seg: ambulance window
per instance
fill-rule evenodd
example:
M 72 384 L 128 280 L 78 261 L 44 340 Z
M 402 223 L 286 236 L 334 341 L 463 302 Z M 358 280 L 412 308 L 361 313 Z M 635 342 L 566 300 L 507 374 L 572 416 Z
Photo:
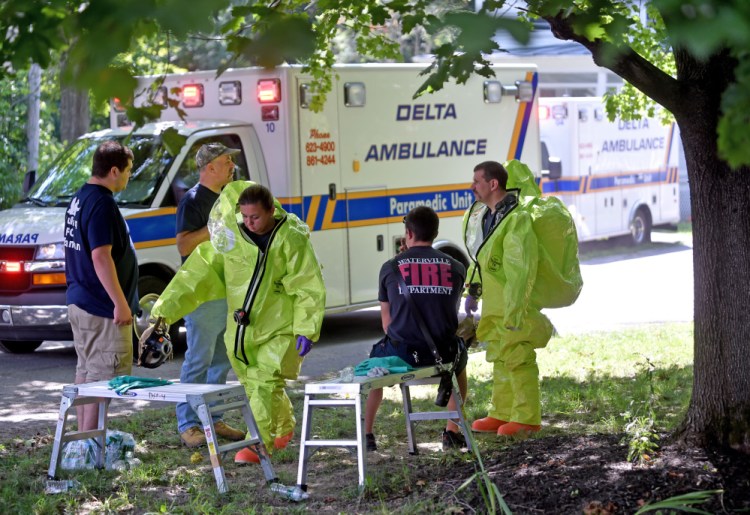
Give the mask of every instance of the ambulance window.
M 198 150 L 203 144 L 218 142 L 230 148 L 241 149 L 243 152 L 234 156 L 235 168 L 235 172 L 234 176 L 235 180 L 249 180 L 251 178 L 240 137 L 232 134 L 223 134 L 225 135 L 214 136 L 199 140 L 194 142 L 185 159 L 181 164 L 179 169 L 163 202 L 161 207 L 173 207 L 178 205 L 180 200 L 188 190 L 194 186 L 198 181 L 200 177 L 200 172 L 197 168 L 195 161 L 195 157 Z

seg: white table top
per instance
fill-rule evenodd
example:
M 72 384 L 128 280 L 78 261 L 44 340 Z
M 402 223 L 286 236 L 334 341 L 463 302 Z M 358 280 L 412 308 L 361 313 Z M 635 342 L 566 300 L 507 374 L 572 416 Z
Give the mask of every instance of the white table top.
M 69 385 L 65 386 L 63 390 L 77 389 L 78 396 L 145 400 L 152 401 L 177 402 L 187 402 L 187 396 L 223 392 L 240 395 L 245 395 L 244 388 L 237 382 L 220 385 L 210 384 L 198 384 L 173 382 L 174 384 L 144 388 L 135 388 L 119 394 L 108 386 L 108 380 L 95 382 Z

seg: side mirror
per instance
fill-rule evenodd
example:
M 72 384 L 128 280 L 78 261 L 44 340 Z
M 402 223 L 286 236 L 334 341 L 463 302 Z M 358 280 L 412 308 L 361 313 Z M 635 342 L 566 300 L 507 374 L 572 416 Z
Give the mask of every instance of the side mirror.
M 24 176 L 23 183 L 22 188 L 23 186 L 23 193 L 26 195 L 34 184 L 36 179 L 36 170 L 32 170 L 26 172 Z
M 548 179 L 552 180 L 556 180 L 561 178 L 562 174 L 562 167 L 560 158 L 556 157 L 549 157 L 548 162 L 548 166 L 546 170 L 542 170 L 542 176 Z

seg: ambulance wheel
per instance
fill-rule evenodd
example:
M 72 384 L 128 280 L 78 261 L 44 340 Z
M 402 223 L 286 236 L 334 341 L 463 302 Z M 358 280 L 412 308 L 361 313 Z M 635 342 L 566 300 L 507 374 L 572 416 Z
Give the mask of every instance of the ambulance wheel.
M 155 301 L 156 296 L 160 295 L 166 287 L 167 282 L 155 276 L 143 276 L 139 278 L 138 287 L 139 303 L 146 311 Z M 136 316 L 134 321 L 133 342 L 133 351 L 134 361 L 137 362 L 138 356 L 138 348 L 139 334 L 148 327 L 148 320 L 150 317 L 150 312 L 143 312 L 140 317 Z M 186 347 L 186 340 L 181 334 L 180 329 L 183 325 L 183 320 L 170 325 L 169 335 L 175 351 L 185 352 Z M 136 324 L 140 330 L 135 330 Z
M 16 354 L 25 354 L 34 352 L 38 347 L 42 345 L 43 341 L 9 341 L 5 340 L 0 342 L 0 350 L 1 350 L 7 353 Z
M 651 241 L 651 220 L 647 209 L 643 208 L 639 208 L 636 212 L 630 225 L 631 238 L 634 245 L 639 245 L 647 243 Z

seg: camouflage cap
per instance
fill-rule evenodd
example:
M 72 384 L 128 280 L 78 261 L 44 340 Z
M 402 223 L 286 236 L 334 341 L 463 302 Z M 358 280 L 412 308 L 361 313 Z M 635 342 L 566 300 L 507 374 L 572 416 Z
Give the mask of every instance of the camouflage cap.
M 212 161 L 217 158 L 224 155 L 235 155 L 241 152 L 241 150 L 229 148 L 220 143 L 209 143 L 200 147 L 196 154 L 196 158 L 195 159 L 198 170 L 201 170 Z

